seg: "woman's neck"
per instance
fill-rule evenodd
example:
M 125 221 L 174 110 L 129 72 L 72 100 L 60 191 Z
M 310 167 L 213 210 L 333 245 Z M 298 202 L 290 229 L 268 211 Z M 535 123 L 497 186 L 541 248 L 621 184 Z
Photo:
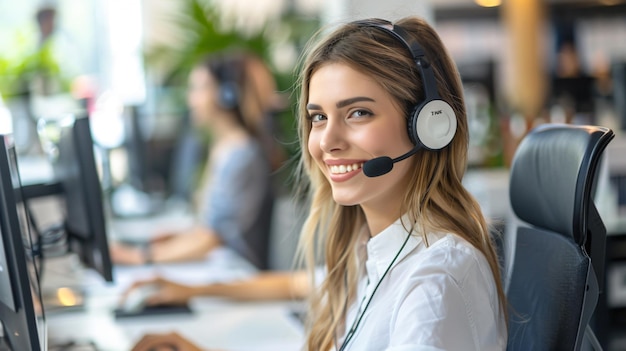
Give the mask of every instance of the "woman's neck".
M 238 141 L 248 139 L 249 135 L 245 129 L 240 124 L 235 121 L 234 116 L 229 116 L 226 118 L 220 118 L 215 120 L 211 125 L 211 130 L 215 144 L 228 143 L 232 141 Z
M 377 210 L 370 208 L 366 206 L 362 206 L 365 216 L 368 228 L 371 236 L 373 237 L 377 235 L 392 224 L 401 217 L 399 209 L 387 208 L 381 208 Z
M 229 155 L 231 151 L 249 140 L 250 136 L 244 129 L 231 129 L 220 133 L 216 133 L 213 139 L 211 150 L 208 156 L 211 163 L 218 162 Z

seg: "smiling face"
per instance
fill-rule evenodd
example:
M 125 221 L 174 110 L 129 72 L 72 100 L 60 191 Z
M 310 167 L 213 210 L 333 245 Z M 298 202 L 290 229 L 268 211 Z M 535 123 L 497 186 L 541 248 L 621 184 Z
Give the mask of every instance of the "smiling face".
M 408 136 L 405 117 L 392 98 L 375 80 L 345 64 L 339 63 L 330 63 L 320 66 L 310 78 L 307 108 L 311 126 L 308 141 L 308 152 L 330 184 L 334 200 L 341 205 L 361 205 L 366 214 L 372 211 L 383 211 L 395 219 L 399 214 L 400 204 L 406 190 L 407 174 L 412 171 L 409 160 L 396 163 L 390 173 L 370 179 L 361 172 L 363 163 L 373 158 L 381 156 L 397 157 L 413 148 Z

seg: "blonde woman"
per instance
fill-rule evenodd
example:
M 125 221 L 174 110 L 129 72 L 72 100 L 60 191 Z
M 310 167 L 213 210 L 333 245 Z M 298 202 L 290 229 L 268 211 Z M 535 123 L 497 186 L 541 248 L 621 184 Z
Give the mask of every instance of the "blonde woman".
M 478 204 L 461 183 L 466 168 L 468 129 L 460 78 L 454 64 L 434 29 L 420 18 L 408 17 L 394 24 L 376 19 L 348 23 L 333 31 L 306 52 L 300 83 L 299 127 L 302 150 L 301 169 L 310 181 L 311 201 L 310 213 L 302 232 L 301 247 L 310 278 L 309 291 L 310 304 L 305 350 L 505 350 L 507 340 L 506 311 L 497 258 L 487 224 Z M 316 280 L 319 264 L 320 258 L 324 268 L 323 278 Z

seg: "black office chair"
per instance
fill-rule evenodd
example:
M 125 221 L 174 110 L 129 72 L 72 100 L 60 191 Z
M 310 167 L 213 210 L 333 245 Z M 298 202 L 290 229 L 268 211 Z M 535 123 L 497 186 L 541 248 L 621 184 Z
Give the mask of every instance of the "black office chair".
M 505 283 L 509 305 L 509 333 L 508 350 L 580 350 L 583 344 L 601 348 L 589 324 L 597 302 L 604 275 L 604 255 L 606 231 L 593 202 L 593 190 L 597 167 L 603 151 L 615 134 L 605 127 L 546 124 L 532 130 L 521 142 L 514 156 L 510 176 L 510 199 L 512 208 L 520 223 L 517 229 L 511 265 Z

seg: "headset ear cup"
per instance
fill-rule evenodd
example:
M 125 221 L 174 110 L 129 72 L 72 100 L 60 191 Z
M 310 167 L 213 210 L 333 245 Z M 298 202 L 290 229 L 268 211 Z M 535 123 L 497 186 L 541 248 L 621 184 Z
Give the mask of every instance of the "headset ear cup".
M 223 82 L 219 88 L 219 103 L 222 108 L 230 110 L 234 109 L 238 106 L 239 102 L 239 96 L 237 88 L 235 82 Z
M 420 140 L 417 133 L 416 126 L 419 113 L 421 109 L 422 105 L 419 105 L 414 107 L 409 116 L 408 123 L 408 131 L 409 137 L 414 146 L 415 145 L 421 144 Z
M 457 121 L 454 111 L 450 105 L 442 100 L 431 100 L 420 106 L 412 115 L 412 137 L 416 137 L 420 143 L 430 150 L 438 150 L 447 146 L 452 140 L 456 132 L 457 126 Z

